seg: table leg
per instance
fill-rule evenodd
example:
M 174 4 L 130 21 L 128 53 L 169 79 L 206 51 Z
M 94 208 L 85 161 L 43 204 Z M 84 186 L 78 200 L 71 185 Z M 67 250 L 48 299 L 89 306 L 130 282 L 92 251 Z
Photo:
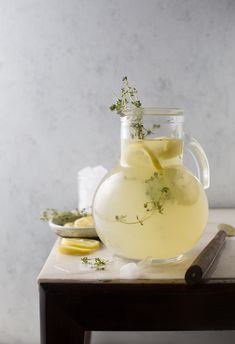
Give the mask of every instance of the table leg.
M 90 344 L 91 342 L 91 331 L 86 331 L 85 333 L 84 344 Z
M 88 344 L 90 339 L 90 335 L 89 331 L 85 334 L 85 329 L 78 325 L 67 313 L 63 311 L 63 308 L 59 307 L 57 298 L 54 298 L 49 294 L 40 286 L 40 324 L 41 340 L 41 344 L 84 344 Z

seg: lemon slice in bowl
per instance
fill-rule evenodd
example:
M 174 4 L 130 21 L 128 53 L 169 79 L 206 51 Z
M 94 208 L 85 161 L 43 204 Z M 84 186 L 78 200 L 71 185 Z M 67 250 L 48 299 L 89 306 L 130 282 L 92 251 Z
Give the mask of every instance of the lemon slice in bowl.
M 68 222 L 70 223 L 66 223 L 65 222 L 64 227 L 74 227 L 74 222 Z
M 128 145 L 124 152 L 125 158 L 126 163 L 130 166 L 136 167 L 146 165 L 154 167 L 157 171 L 161 171 L 162 167 L 158 159 L 148 147 L 141 142 L 136 142 L 138 143 L 132 143 Z
M 99 248 L 100 244 L 101 243 L 97 240 L 87 239 L 65 238 L 63 238 L 61 241 L 61 245 L 70 246 L 80 248 L 95 250 Z
M 74 223 L 74 227 L 83 228 L 85 228 L 94 227 L 94 223 L 93 218 L 90 214 L 89 216 L 87 216 L 77 219 Z

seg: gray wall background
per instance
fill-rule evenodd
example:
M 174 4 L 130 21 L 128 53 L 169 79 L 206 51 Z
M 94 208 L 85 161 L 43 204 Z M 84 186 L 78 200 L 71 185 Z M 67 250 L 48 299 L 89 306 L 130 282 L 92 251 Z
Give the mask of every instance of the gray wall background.
M 235 133 L 235 1 L 203 0 L 127 1 L 103 0 L 16 0 L 0 1 L 0 178 L 1 182 L 0 197 L 1 216 L 0 245 L 0 344 L 39 344 L 37 292 L 36 277 L 48 254 L 55 238 L 46 225 L 39 222 L 39 213 L 46 207 L 73 209 L 77 204 L 77 171 L 87 165 L 102 164 L 109 168 L 117 161 L 119 154 L 119 119 L 106 109 L 113 100 L 113 93 L 119 90 L 121 77 L 126 74 L 139 91 L 143 105 L 176 106 L 185 109 L 186 127 L 201 143 L 207 153 L 211 167 L 211 187 L 208 194 L 211 207 L 235 207 L 235 187 L 234 183 L 235 165 L 234 153 Z M 181 334 L 154 334 L 111 336 L 95 335 L 96 343 L 148 342 L 153 343 L 188 343 L 198 342 L 231 343 L 231 334 Z

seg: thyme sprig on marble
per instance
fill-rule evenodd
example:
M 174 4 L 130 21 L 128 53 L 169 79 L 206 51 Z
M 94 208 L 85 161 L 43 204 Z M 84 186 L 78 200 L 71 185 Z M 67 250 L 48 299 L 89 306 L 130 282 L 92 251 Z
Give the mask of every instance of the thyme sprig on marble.
M 88 265 L 93 269 L 97 271 L 101 271 L 105 270 L 107 263 L 109 263 L 109 261 L 101 258 L 94 258 L 82 257 L 81 260 L 83 264 Z

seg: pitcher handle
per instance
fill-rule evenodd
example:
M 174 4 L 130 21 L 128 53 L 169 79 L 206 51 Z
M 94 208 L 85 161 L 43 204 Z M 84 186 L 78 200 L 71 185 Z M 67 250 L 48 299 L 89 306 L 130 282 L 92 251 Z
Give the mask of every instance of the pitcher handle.
M 205 189 L 209 188 L 210 184 L 210 172 L 208 160 L 206 155 L 203 149 L 197 140 L 191 136 L 187 134 L 185 134 L 185 140 L 186 148 L 191 154 L 196 164 L 198 173 L 198 178 Z

